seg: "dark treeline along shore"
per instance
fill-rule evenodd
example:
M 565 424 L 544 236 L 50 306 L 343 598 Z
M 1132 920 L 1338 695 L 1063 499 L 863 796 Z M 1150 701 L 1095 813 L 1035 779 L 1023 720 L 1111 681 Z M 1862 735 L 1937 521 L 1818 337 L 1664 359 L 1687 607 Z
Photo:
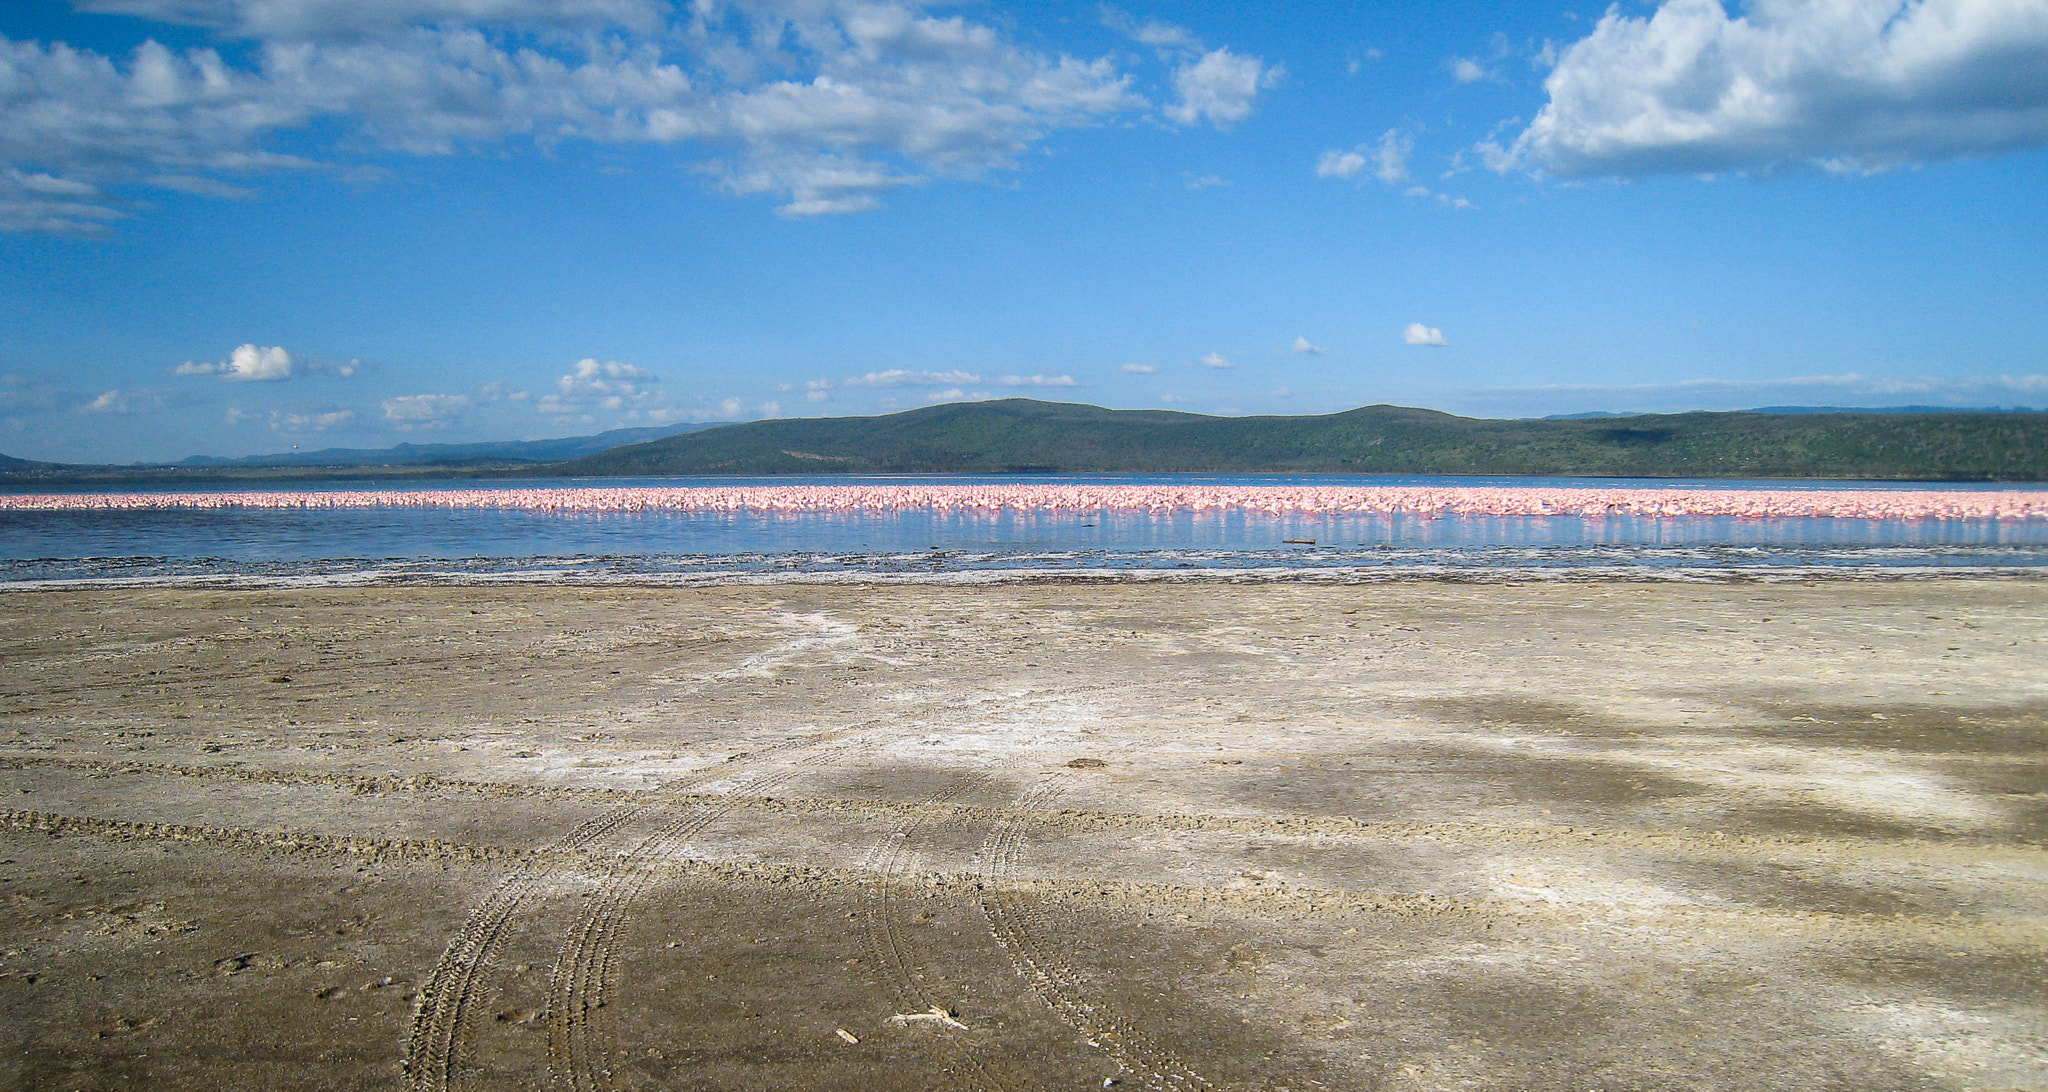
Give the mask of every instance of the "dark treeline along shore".
M 692 429 L 566 458 L 500 444 L 469 457 L 375 463 L 370 452 L 350 452 L 347 464 L 319 467 L 311 457 L 220 465 L 101 467 L 0 461 L 0 480 L 14 486 L 343 478 L 853 474 L 1161 473 L 1317 473 L 2002 481 L 2048 481 L 2048 412 L 1716 412 L 1545 420 L 1473 419 L 1434 411 L 1381 405 L 1313 416 L 1222 417 L 1011 399 L 935 406 L 882 416 L 767 420 Z

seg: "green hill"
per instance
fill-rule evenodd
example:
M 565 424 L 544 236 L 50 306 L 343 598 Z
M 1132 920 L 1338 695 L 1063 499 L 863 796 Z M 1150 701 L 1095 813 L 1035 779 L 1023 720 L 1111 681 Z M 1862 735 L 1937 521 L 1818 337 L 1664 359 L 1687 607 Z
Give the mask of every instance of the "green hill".
M 1770 477 L 1926 480 L 2048 480 L 2048 414 L 2034 413 L 1695 413 L 1578 420 L 1488 420 L 1392 406 L 1372 406 L 1320 416 L 1224 417 L 1013 399 L 937 406 L 876 417 L 770 420 L 731 425 L 620 447 L 550 468 L 568 475 L 719 475 L 805 473 L 1222 473 L 1303 472 L 1694 477 Z

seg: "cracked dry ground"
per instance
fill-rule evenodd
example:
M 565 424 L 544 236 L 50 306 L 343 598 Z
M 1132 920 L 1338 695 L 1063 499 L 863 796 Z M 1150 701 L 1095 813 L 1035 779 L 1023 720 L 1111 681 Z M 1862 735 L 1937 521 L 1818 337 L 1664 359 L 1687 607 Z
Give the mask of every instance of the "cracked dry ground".
M 1941 1089 L 2048 1088 L 2048 582 L 1945 580 L 1750 584 L 1056 586 L 12 592 L 0 603 L 0 1087 L 28 1089 L 1078 1089 L 1082 1088 Z

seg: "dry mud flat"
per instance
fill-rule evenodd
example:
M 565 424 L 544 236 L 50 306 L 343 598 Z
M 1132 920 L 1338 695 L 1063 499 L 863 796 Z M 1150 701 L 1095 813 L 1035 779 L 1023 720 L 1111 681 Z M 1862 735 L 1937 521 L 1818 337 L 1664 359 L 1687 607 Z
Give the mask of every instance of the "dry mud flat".
M 30 1089 L 1084 1089 L 2048 1089 L 2048 582 L 1945 580 L 1762 585 L 1089 586 L 13 592 L 0 606 L 0 1087 Z

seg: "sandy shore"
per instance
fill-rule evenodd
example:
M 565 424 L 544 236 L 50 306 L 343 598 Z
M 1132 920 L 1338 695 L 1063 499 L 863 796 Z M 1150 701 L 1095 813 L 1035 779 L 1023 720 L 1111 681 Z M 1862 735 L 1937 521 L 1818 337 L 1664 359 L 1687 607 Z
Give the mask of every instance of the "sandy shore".
M 0 601 L 0 1089 L 1079 1089 L 1084 1088 L 1919 1089 L 2048 1089 L 2048 581 L 1943 581 L 1787 585 L 1016 587 L 17 592 Z

